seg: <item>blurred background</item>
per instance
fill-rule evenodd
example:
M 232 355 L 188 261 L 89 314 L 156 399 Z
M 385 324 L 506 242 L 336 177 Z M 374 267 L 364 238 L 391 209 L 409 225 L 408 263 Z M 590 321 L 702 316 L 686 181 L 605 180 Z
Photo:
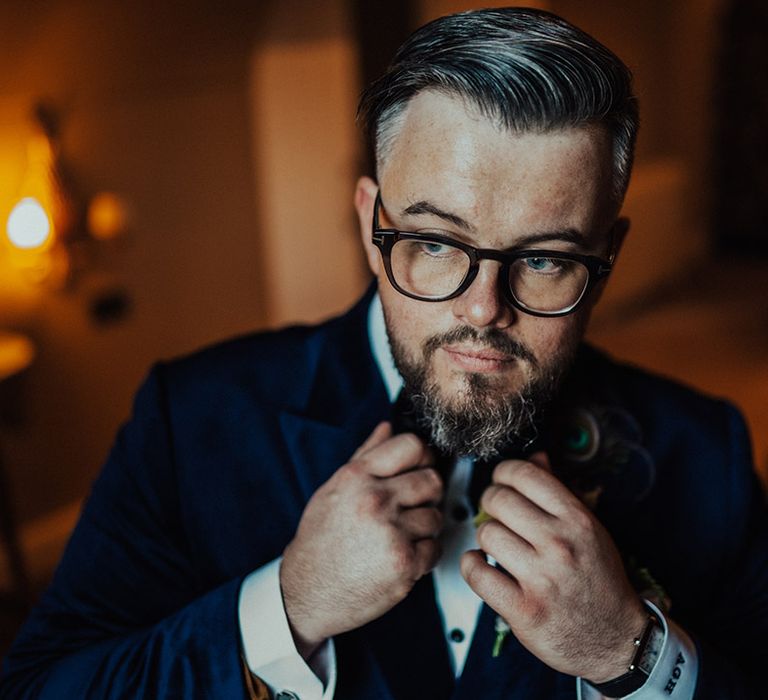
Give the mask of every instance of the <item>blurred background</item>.
M 444 0 L 309 0 L 211 1 L 5 0 L 0 6 L 0 539 L 0 654 L 14 630 L 25 604 L 46 584 L 119 425 L 128 416 L 133 393 L 152 362 L 187 352 L 227 336 L 294 322 L 316 321 L 347 308 L 369 280 L 357 239 L 351 198 L 356 177 L 369 169 L 369 158 L 353 117 L 361 86 L 378 74 L 409 31 L 440 14 L 503 3 Z M 768 199 L 768 11 L 760 0 L 555 0 L 520 3 L 555 11 L 595 35 L 626 60 L 635 72 L 643 119 L 636 168 L 625 208 L 634 226 L 590 334 L 592 340 L 614 354 L 730 399 L 744 409 L 753 432 L 757 470 L 768 477 L 768 217 L 765 204 Z

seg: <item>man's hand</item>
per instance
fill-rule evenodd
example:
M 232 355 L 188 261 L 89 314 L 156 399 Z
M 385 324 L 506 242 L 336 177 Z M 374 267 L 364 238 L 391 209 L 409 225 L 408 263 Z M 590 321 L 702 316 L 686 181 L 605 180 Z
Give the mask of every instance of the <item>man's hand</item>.
M 286 611 L 298 649 L 307 658 L 326 638 L 358 627 L 384 614 L 407 595 L 417 580 L 433 568 L 439 556 L 437 537 L 442 526 L 442 516 L 438 508 L 444 487 L 436 471 L 430 467 L 432 456 L 422 441 L 412 434 L 401 434 L 393 437 L 389 423 L 381 423 L 356 453 L 312 497 L 304 511 L 296 535 L 285 551 L 280 573 L 280 579 Z
M 464 553 L 461 564 L 462 574 L 474 591 L 505 619 L 520 642 L 539 659 L 556 670 L 598 682 L 610 680 L 626 672 L 633 656 L 632 639 L 642 633 L 647 616 L 640 600 L 628 580 L 618 552 L 610 536 L 598 521 L 568 489 L 548 471 L 546 456 L 540 453 L 531 458 L 540 464 L 517 460 L 502 461 L 494 470 L 492 483 L 483 494 L 480 506 L 492 518 L 478 527 L 477 538 L 482 551 Z M 485 553 L 494 558 L 507 573 L 487 564 Z

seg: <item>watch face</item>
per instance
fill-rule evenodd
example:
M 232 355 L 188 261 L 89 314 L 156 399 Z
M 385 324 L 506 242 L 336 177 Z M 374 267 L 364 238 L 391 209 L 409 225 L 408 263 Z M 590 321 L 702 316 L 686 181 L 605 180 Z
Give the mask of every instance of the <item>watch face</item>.
M 658 624 L 654 624 L 652 631 L 644 648 L 638 662 L 638 667 L 643 670 L 646 674 L 650 675 L 654 668 L 662 650 L 665 636 L 664 631 Z

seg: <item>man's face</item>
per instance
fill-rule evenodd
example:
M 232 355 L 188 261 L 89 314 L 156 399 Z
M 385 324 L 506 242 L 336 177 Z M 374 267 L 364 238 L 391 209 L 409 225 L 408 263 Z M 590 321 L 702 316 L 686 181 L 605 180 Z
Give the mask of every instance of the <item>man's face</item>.
M 611 150 L 609 136 L 600 128 L 573 128 L 543 133 L 515 134 L 502 129 L 457 98 L 429 91 L 412 98 L 391 149 L 380 169 L 381 226 L 408 231 L 445 234 L 474 246 L 508 251 L 517 248 L 539 248 L 607 256 L 613 215 L 611 200 Z M 483 259 L 477 278 L 461 296 L 444 302 L 426 302 L 402 296 L 388 282 L 378 250 L 370 242 L 371 220 L 377 185 L 366 177 L 357 184 L 356 203 L 369 265 L 377 278 L 394 357 L 407 385 L 416 382 L 418 393 L 429 393 L 428 401 L 453 415 L 456 429 L 467 414 L 487 424 L 508 410 L 501 405 L 524 397 L 516 412 L 528 412 L 547 399 L 571 361 L 586 324 L 592 304 L 587 302 L 571 315 L 555 318 L 534 317 L 509 306 L 498 293 L 499 262 Z M 487 450 L 492 455 L 499 445 Z

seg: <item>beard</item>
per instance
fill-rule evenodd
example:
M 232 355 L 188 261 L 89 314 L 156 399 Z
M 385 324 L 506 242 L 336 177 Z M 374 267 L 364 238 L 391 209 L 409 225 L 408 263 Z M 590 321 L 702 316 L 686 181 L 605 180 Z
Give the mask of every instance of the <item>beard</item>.
M 413 360 L 397 337 L 385 312 L 387 333 L 394 361 L 404 381 L 403 394 L 414 410 L 414 419 L 421 430 L 431 438 L 431 444 L 445 454 L 456 456 L 469 455 L 484 461 L 505 454 L 523 454 L 536 441 L 544 415 L 575 355 L 579 336 L 575 334 L 564 343 L 564 349 L 552 356 L 546 364 L 541 364 L 525 344 L 506 335 L 499 329 L 489 328 L 481 332 L 470 326 L 461 326 L 447 332 L 433 336 L 424 341 L 420 360 Z M 502 353 L 530 367 L 530 377 L 518 390 L 510 390 L 500 378 L 482 373 L 464 372 L 462 386 L 454 397 L 446 397 L 435 375 L 432 356 L 439 347 L 467 340 Z

